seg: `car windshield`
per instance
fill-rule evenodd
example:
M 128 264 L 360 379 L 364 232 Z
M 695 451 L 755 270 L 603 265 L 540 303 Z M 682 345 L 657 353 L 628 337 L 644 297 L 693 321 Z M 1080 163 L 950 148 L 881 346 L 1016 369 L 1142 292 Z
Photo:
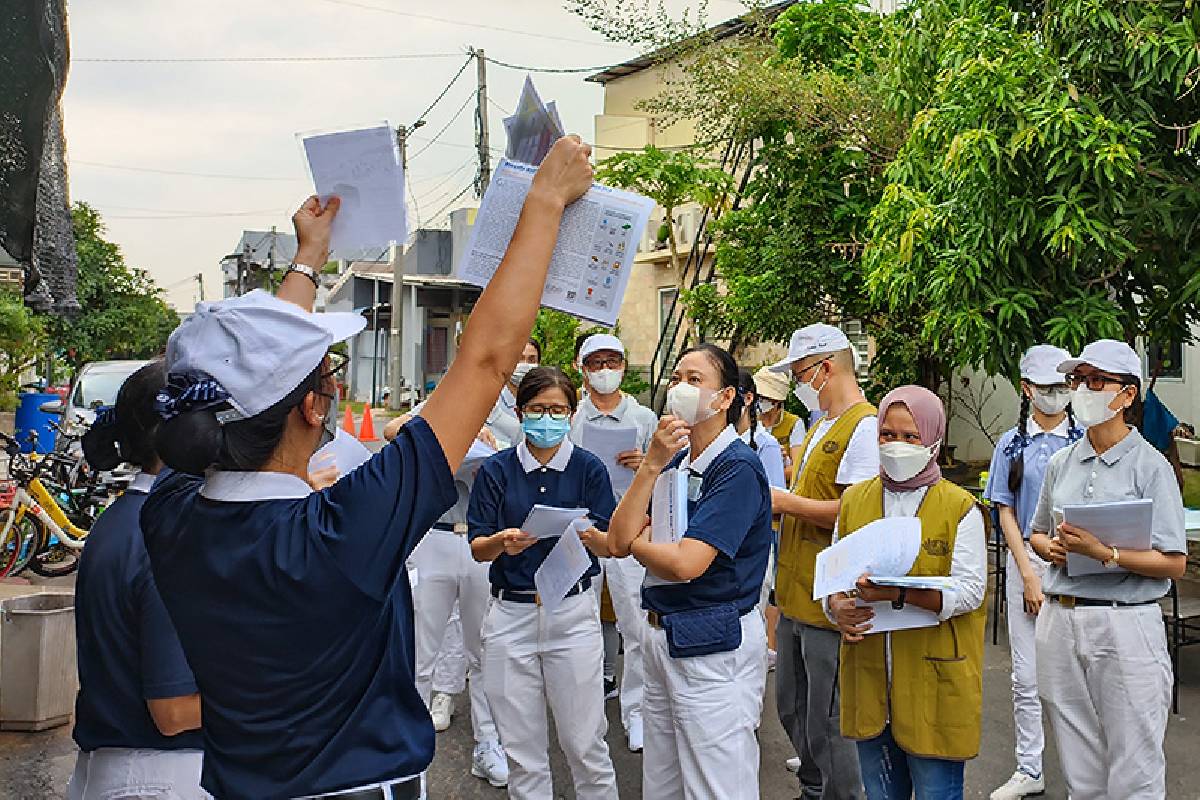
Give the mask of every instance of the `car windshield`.
M 71 404 L 76 407 L 95 409 L 98 406 L 114 404 L 120 387 L 127 377 L 139 368 L 141 364 L 135 364 L 127 371 L 101 371 L 87 372 L 82 375 L 76 386 L 72 395 Z

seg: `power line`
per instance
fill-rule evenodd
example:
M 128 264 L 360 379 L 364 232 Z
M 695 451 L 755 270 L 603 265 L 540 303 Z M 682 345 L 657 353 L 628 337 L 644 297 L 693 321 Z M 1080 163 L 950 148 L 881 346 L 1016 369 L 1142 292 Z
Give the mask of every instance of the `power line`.
M 127 58 L 72 58 L 72 63 L 127 63 L 150 64 L 177 63 L 285 63 L 308 62 L 360 62 L 431 59 L 438 58 L 459 57 L 460 53 L 429 53 L 423 54 L 346 55 L 338 56 L 270 56 L 242 57 L 238 56 L 216 57 L 149 57 Z
M 423 200 L 428 200 L 431 198 L 436 197 L 443 187 L 452 181 L 455 177 L 461 173 L 464 167 L 476 166 L 477 163 L 474 157 L 461 164 L 455 169 L 443 176 L 442 180 L 435 185 L 422 193 Z
M 442 128 L 419 150 L 415 153 L 409 156 L 410 161 L 415 159 L 439 141 L 438 140 L 460 116 L 467 107 L 471 101 L 475 99 L 475 93 L 473 92 L 465 98 L 463 103 Z
M 436 212 L 427 219 L 431 222 L 438 220 L 453 205 L 469 191 L 473 188 L 473 183 L 466 186 L 456 195 L 444 205 Z
M 498 110 L 502 112 L 506 117 L 514 114 L 502 106 L 489 96 L 488 100 L 489 104 L 490 104 Z
M 600 72 L 607 70 L 620 64 L 612 64 L 596 66 L 568 68 L 533 67 L 513 64 L 485 56 L 485 60 L 494 65 L 523 72 L 551 74 L 566 74 Z
M 227 212 L 197 212 L 175 213 L 162 213 L 150 215 L 104 215 L 105 220 L 119 219 L 124 220 L 182 220 L 212 218 L 277 215 L 286 214 L 287 210 L 271 209 L 266 210 Z
M 430 15 L 371 5 L 350 0 L 322 0 L 328 3 L 384 13 L 410 18 L 419 19 L 447 24 L 481 29 L 545 39 L 602 47 L 619 48 L 625 49 L 625 46 L 608 42 L 600 42 L 536 33 L 526 30 L 466 21 L 459 19 L 450 19 Z
M 68 162 L 70 166 L 84 166 L 117 170 L 179 176 L 223 179 L 292 182 L 304 181 L 306 179 L 299 177 L 255 176 L 249 175 L 210 173 L 184 171 L 154 168 L 72 159 Z
M 423 122 L 424 118 L 429 114 L 446 95 L 462 75 L 470 63 L 474 60 L 474 55 L 469 55 L 458 71 L 429 106 L 417 118 L 417 122 Z

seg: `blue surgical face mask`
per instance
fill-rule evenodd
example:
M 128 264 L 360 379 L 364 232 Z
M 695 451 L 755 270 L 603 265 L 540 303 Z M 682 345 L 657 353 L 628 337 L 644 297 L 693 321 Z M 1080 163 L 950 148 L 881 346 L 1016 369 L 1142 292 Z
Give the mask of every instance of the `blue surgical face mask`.
M 545 414 L 539 419 L 532 419 L 527 416 L 522 420 L 522 428 L 525 435 L 531 444 L 540 448 L 548 448 L 556 446 L 566 437 L 570 430 L 571 424 L 569 419 L 559 420 L 553 419 L 550 414 Z

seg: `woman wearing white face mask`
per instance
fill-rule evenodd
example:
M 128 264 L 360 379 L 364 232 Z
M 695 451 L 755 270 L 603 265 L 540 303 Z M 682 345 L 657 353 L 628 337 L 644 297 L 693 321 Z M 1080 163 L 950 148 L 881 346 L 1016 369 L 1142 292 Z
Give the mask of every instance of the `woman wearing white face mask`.
M 1126 421 L 1126 413 L 1136 419 L 1140 395 L 1141 360 L 1134 350 L 1122 341 L 1100 340 L 1087 345 L 1077 359 L 1066 360 L 1057 367 L 1073 388 L 1072 403 L 1076 418 L 1088 429 L 1083 438 L 1056 454 L 1049 464 L 1032 524 L 1031 544 L 1040 557 L 1051 563 L 1042 582 L 1046 600 L 1039 616 L 1036 633 L 1038 684 L 1056 734 L 1069 794 L 1076 800 L 1147 800 L 1165 797 L 1165 761 L 1163 745 L 1173 678 L 1158 601 L 1169 590 L 1169 580 L 1183 576 L 1186 566 L 1186 542 L 1182 501 L 1173 472 L 1165 458 Z M 1139 499 L 1153 499 L 1150 549 L 1138 550 L 1110 546 L 1088 531 L 1060 521 L 1063 507 Z M 1068 552 L 1097 562 L 1091 572 L 1067 568 Z
M 892 390 L 879 404 L 879 443 L 881 475 L 848 488 L 842 498 L 835 536 L 847 536 L 883 517 L 917 517 L 921 523 L 921 545 L 910 576 L 948 576 L 949 584 L 943 589 L 901 589 L 880 587 L 862 575 L 854 592 L 831 595 L 828 612 L 843 633 L 839 674 L 842 735 L 857 742 L 861 775 L 868 800 L 901 800 L 912 796 L 945 800 L 963 797 L 964 762 L 978 755 L 981 729 L 983 646 L 985 620 L 986 548 L 983 519 L 970 494 L 943 478 L 936 460 L 945 432 L 945 414 L 941 399 L 923 387 L 907 386 Z M 887 633 L 871 633 L 876 614 L 907 606 L 927 611 L 937 624 Z
M 608 531 L 612 556 L 632 555 L 648 569 L 641 601 L 652 629 L 643 653 L 645 667 L 643 796 L 657 800 L 687 798 L 758 799 L 759 747 L 754 733 L 760 719 L 766 673 L 766 644 L 762 615 L 756 612 L 772 538 L 770 491 L 761 462 L 731 426 L 741 414 L 737 366 L 727 352 L 710 344 L 685 352 L 676 365 L 668 398 L 670 414 L 662 419 L 642 465 L 614 515 Z M 652 542 L 645 512 L 651 502 L 655 483 L 664 470 L 677 468 L 688 476 L 687 528 L 677 540 Z
M 1068 351 L 1048 344 L 1031 347 L 1021 359 L 1021 404 L 1018 425 L 1003 435 L 994 450 L 985 497 L 997 506 L 1000 525 L 1009 549 L 1006 587 L 1008 608 L 1007 618 L 1011 655 L 1017 768 L 1010 779 L 992 793 L 991 800 L 1014 800 L 1045 791 L 1042 762 L 1044 739 L 1041 704 L 1038 695 L 1034 632 L 1038 613 L 1043 603 L 1042 578 L 1047 565 L 1029 546 L 1030 525 L 1050 457 L 1082 435 L 1069 409 L 1071 394 L 1057 365 L 1070 358 Z

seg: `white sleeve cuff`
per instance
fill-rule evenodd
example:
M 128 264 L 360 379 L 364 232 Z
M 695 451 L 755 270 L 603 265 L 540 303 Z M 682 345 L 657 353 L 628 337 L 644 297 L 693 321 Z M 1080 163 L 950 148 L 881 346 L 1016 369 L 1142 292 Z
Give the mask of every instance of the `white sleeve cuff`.
M 955 615 L 958 599 L 958 595 L 957 591 L 950 589 L 941 589 L 942 599 L 942 606 L 938 616 L 939 621 L 946 621 Z

